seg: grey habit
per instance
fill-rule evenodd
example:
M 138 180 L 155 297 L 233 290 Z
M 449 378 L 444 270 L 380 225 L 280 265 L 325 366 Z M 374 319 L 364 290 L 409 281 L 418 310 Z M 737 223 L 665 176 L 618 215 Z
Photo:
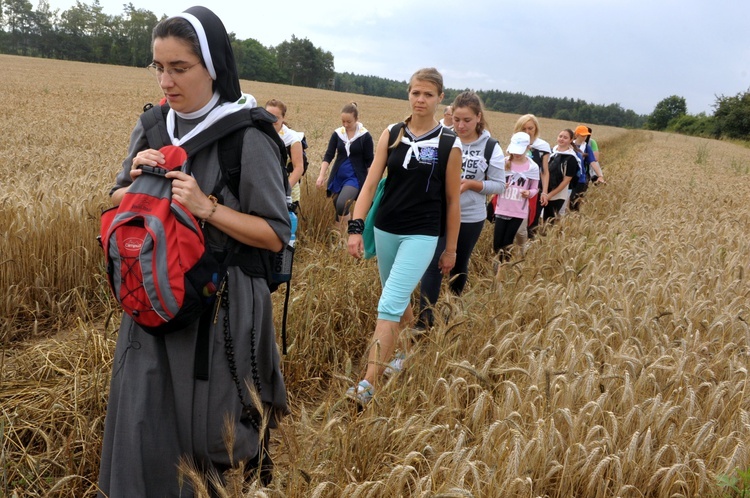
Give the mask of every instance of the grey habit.
M 259 434 L 250 422 L 241 419 L 243 408 L 227 360 L 224 336 L 224 309 L 220 309 L 218 321 L 210 327 L 209 377 L 207 381 L 194 379 L 197 324 L 161 337 L 149 336 L 124 313 L 117 340 L 106 419 L 99 480 L 100 495 L 111 498 L 158 497 L 191 497 L 195 494 L 189 484 L 179 482 L 177 468 L 181 458 L 186 458 L 204 467 L 233 465 L 258 455 Z M 235 266 L 228 270 L 229 320 L 237 372 L 242 384 L 244 402 L 251 403 L 247 385 L 254 385 L 253 364 L 257 367 L 261 398 L 273 421 L 288 413 L 287 399 L 274 332 L 271 297 L 265 279 L 249 277 Z M 285 244 L 291 236 L 283 181 L 276 145 L 258 129 L 249 128 L 244 136 L 240 190 L 241 205 L 225 186 L 223 196 L 228 207 L 263 217 Z M 204 192 L 210 193 L 220 177 L 217 148 L 215 144 L 200 152 L 190 163 L 190 169 Z M 117 189 L 130 183 L 129 170 L 135 153 L 148 147 L 139 121 L 131 136 L 129 153 L 117 178 Z M 233 462 L 230 462 L 223 435 L 227 417 L 234 421 Z M 226 242 L 226 235 L 210 226 L 207 236 L 210 246 L 221 248 Z M 178 117 L 178 131 L 184 135 L 201 120 L 188 121 Z

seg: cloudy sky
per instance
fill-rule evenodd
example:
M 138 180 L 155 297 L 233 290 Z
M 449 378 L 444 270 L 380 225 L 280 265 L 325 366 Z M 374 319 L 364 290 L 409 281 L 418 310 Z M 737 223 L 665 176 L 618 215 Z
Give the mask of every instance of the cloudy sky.
M 434 66 L 442 72 L 448 88 L 495 89 L 535 95 L 576 98 L 603 105 L 617 103 L 640 114 L 650 114 L 658 101 L 674 94 L 686 98 L 689 113 L 711 112 L 716 95 L 732 96 L 750 89 L 750 2 L 743 0 L 585 0 L 562 2 L 558 0 L 494 0 L 413 2 L 401 0 L 354 1 L 312 0 L 254 1 L 214 0 L 206 3 L 240 39 L 254 38 L 266 46 L 274 46 L 296 35 L 333 54 L 336 70 L 406 81 L 416 68 Z M 199 3 L 189 0 L 160 0 L 157 7 L 143 0 L 132 0 L 134 7 L 153 11 L 157 16 L 172 15 Z M 106 14 L 123 14 L 123 0 L 99 0 Z M 51 8 L 65 10 L 76 4 L 75 0 L 50 0 Z M 81 0 L 91 6 L 94 0 Z

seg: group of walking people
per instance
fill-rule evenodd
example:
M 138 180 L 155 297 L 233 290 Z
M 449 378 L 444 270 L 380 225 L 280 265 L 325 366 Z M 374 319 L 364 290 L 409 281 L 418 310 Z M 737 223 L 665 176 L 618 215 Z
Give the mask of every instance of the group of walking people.
M 533 237 L 541 220 L 551 222 L 569 210 L 577 210 L 590 181 L 603 184 L 604 176 L 590 142 L 591 130 L 584 125 L 561 131 L 553 148 L 539 137 L 539 121 L 530 113 L 518 119 L 506 150 L 490 135 L 481 98 L 473 91 L 464 91 L 445 110 L 440 123 L 434 117 L 444 94 L 442 75 L 432 67 L 414 72 L 409 82 L 408 93 L 412 114 L 402 122 L 390 125 L 381 135 L 365 181 L 356 183 L 360 191 L 348 227 L 348 251 L 355 259 L 365 255 L 365 222 L 384 174 L 382 195 L 372 222 L 377 260 L 382 290 L 378 304 L 378 317 L 369 349 L 364 377 L 345 393 L 362 406 L 369 404 L 383 376 L 390 376 L 402 370 L 411 341 L 400 333 L 408 328 L 427 329 L 434 324 L 433 308 L 439 297 L 443 276 L 449 276 L 449 290 L 456 295 L 461 295 L 467 283 L 470 258 L 488 218 L 494 221 L 493 247 L 501 262 L 511 259 L 511 247 L 517 239 L 523 251 L 529 237 Z M 420 290 L 419 313 L 414 318 L 410 297 L 419 284 Z M 319 186 L 325 180 L 327 154 L 318 181 Z M 337 218 L 350 213 L 337 203 Z M 329 178 L 328 185 L 338 183 Z
M 362 407 L 369 403 L 385 375 L 401 371 L 409 343 L 399 343 L 400 332 L 414 324 L 429 329 L 444 276 L 450 276 L 450 291 L 460 296 L 466 286 L 469 260 L 487 219 L 487 197 L 498 196 L 491 213 L 495 219 L 495 250 L 506 260 L 514 237 L 522 230 L 532 236 L 540 218 L 550 220 L 578 207 L 588 182 L 588 166 L 599 183 L 605 181 L 586 128 L 560 131 L 553 149 L 539 137 L 539 124 L 531 114 L 520 118 L 506 150 L 490 134 L 481 101 L 474 92 L 463 92 L 446 108 L 441 123 L 435 117 L 444 95 L 443 77 L 434 67 L 416 71 L 408 82 L 409 117 L 382 130 L 377 145 L 359 118 L 359 108 L 353 101 L 341 109 L 341 124 L 331 135 L 315 184 L 333 199 L 337 224 L 348 233 L 347 250 L 355 259 L 364 257 L 366 230 L 372 231 L 382 290 L 378 304 L 378 313 L 362 379 L 345 393 Z M 248 479 L 269 483 L 273 468 L 268 448 L 270 431 L 289 410 L 274 329 L 272 303 L 267 280 L 229 263 L 219 281 L 220 295 L 199 321 L 167 335 L 152 335 L 123 313 L 114 358 L 99 477 L 99 496 L 113 498 L 139 496 L 195 496 L 194 484 L 180 477 L 180 465 L 186 461 L 203 472 L 217 474 L 243 464 Z M 286 125 L 286 104 L 273 98 L 264 105 L 278 135 L 275 139 L 252 125 L 242 132 L 239 187 L 234 193 L 223 180 L 222 154 L 216 142 L 188 159 L 181 169 L 169 172 L 173 198 L 202 223 L 208 250 L 223 255 L 242 245 L 273 254 L 289 243 L 292 231 L 287 198 L 299 203 L 299 183 L 304 172 L 302 135 Z M 159 22 L 152 32 L 153 61 L 150 66 L 170 108 L 165 118 L 171 145 L 178 145 L 239 110 L 258 107 L 254 97 L 241 91 L 229 35 L 220 19 L 208 8 L 194 7 Z M 131 134 L 127 154 L 111 192 L 112 205 L 118 205 L 145 168 L 164 165 L 164 153 L 151 147 L 140 120 Z M 284 142 L 289 158 L 286 180 L 279 164 L 278 137 Z M 411 295 L 421 283 L 421 298 L 417 317 L 412 312 Z M 365 222 L 377 196 L 378 203 L 368 226 Z

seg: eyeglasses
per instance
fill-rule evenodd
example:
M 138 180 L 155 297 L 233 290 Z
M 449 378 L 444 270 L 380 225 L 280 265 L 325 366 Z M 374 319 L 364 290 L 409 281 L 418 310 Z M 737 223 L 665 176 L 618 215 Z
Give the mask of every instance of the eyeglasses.
M 165 72 L 173 79 L 178 79 L 186 73 L 192 68 L 200 64 L 200 62 L 199 62 L 187 67 L 173 67 L 165 69 L 163 66 L 158 65 L 154 63 L 148 65 L 147 68 L 151 74 L 153 74 L 157 80 L 161 80 Z

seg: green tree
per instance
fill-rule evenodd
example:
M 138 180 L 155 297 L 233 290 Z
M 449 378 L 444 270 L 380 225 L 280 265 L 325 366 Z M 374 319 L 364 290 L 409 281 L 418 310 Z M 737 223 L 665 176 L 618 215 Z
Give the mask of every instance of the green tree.
M 719 138 L 720 134 L 717 125 L 715 116 L 707 116 L 704 112 L 697 115 L 684 115 L 671 121 L 668 130 L 683 134 L 699 136 L 710 138 Z
M 653 112 L 646 121 L 645 128 L 653 130 L 665 130 L 672 120 L 687 114 L 687 108 L 685 98 L 674 95 L 664 99 L 657 104 Z
M 61 14 L 60 25 L 61 42 L 59 49 L 62 58 L 66 59 L 93 62 L 92 53 L 90 42 L 90 26 L 92 23 L 92 14 L 87 5 L 77 0 L 76 5 L 65 11 Z
M 126 41 L 127 50 L 121 50 L 122 63 L 127 65 L 145 67 L 151 60 L 151 33 L 153 28 L 159 20 L 153 12 L 147 10 L 134 8 L 134 4 L 130 3 L 124 6 L 124 15 L 121 22 L 120 31 L 121 39 Z
M 113 32 L 114 18 L 104 13 L 103 8 L 100 4 L 99 0 L 95 0 L 93 4 L 89 9 L 90 15 L 88 28 L 93 61 L 103 63 L 112 63 L 111 58 L 111 53 L 113 45 Z
M 564 121 L 573 121 L 573 117 L 571 112 L 568 108 L 563 108 L 559 110 L 552 116 L 555 119 L 563 120 Z
M 58 10 L 51 10 L 49 2 L 45 0 L 41 0 L 36 11 L 34 13 L 35 23 L 37 31 L 37 37 L 34 48 L 33 55 L 37 56 L 54 58 L 59 57 L 58 50 L 59 40 L 56 26 Z
M 334 59 L 332 54 L 314 46 L 308 38 L 300 39 L 292 34 L 291 41 L 285 41 L 278 45 L 274 50 L 279 67 L 284 75 L 287 82 L 292 85 L 324 88 L 328 88 L 335 75 L 334 68 Z
M 31 3 L 27 0 L 3 0 L 2 7 L 4 24 L 7 30 L 7 37 L 5 41 L 7 52 L 19 55 L 29 55 L 29 50 L 32 45 L 32 41 L 33 33 L 36 28 L 34 15 Z
M 732 97 L 718 96 L 716 100 L 714 116 L 719 133 L 730 138 L 737 138 L 746 139 L 750 138 L 750 90 Z
M 241 40 L 236 40 L 231 33 L 232 44 L 239 75 L 241 79 L 277 83 L 283 81 L 283 77 L 277 63 L 276 58 L 270 49 L 264 46 L 258 41 L 253 39 Z

